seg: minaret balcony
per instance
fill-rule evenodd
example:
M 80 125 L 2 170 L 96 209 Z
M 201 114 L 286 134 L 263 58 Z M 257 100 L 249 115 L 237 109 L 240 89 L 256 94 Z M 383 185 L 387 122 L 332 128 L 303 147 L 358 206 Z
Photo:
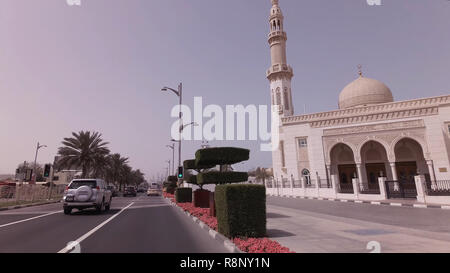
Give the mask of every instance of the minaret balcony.
M 285 31 L 279 30 L 275 30 L 277 31 L 271 31 L 268 36 L 269 40 L 271 40 L 273 38 L 277 37 L 281 37 L 285 39 L 287 39 L 287 35 Z
M 293 70 L 289 65 L 285 64 L 276 64 L 267 70 L 267 77 L 269 77 L 273 74 L 287 74 L 291 76 L 293 75 Z

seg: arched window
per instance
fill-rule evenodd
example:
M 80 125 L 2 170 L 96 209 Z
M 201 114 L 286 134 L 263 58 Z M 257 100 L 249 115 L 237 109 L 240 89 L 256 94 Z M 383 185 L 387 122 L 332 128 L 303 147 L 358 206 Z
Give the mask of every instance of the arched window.
M 310 185 L 311 184 L 310 171 L 307 169 L 303 169 L 302 172 L 302 177 L 304 177 L 306 182 L 306 184 Z
M 285 88 L 284 93 L 284 106 L 285 110 L 289 110 L 289 103 L 288 92 L 287 88 Z
M 277 88 L 276 93 L 276 105 L 281 105 L 281 97 L 280 88 Z

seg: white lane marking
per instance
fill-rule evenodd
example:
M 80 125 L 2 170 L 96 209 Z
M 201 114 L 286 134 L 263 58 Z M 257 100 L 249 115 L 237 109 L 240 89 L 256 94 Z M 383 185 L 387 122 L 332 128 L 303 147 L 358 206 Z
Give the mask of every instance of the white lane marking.
M 49 213 L 46 214 L 33 217 L 17 221 L 1 225 L 0 224 L 0 228 L 2 228 L 8 226 L 25 222 L 40 218 L 44 217 L 58 213 L 60 213 L 63 211 L 57 211 Z
M 97 231 L 102 227 L 119 215 L 124 211 L 130 207 L 135 203 L 133 202 L 127 206 L 123 208 L 117 213 L 112 216 L 97 226 L 73 242 L 75 242 L 79 244 L 87 238 Z M 66 246 L 57 253 L 66 253 L 71 250 Z

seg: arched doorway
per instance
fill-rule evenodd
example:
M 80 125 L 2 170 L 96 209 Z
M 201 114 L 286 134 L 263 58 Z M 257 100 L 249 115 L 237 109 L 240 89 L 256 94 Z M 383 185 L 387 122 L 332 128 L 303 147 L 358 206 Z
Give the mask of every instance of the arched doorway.
M 333 174 L 337 174 L 338 179 L 339 191 L 341 193 L 353 193 L 353 187 L 352 180 L 356 175 L 357 171 L 353 151 L 347 144 L 339 143 L 333 147 L 330 153 L 331 165 L 331 171 Z
M 417 198 L 417 191 L 415 183 L 415 176 L 420 173 L 429 178 L 426 161 L 425 160 L 422 147 L 417 141 L 410 138 L 403 138 L 396 143 L 394 147 L 395 159 L 396 159 L 394 172 L 393 175 L 395 181 L 391 183 L 387 183 L 388 198 Z
M 429 179 L 428 169 L 421 145 L 416 141 L 410 138 L 404 138 L 397 142 L 394 149 L 396 161 L 396 167 L 397 177 L 399 181 L 403 181 L 414 182 L 414 178 L 418 173 L 423 174 Z
M 360 151 L 361 159 L 362 176 L 360 181 L 361 185 L 361 190 L 363 193 L 366 189 L 369 192 L 374 192 L 379 191 L 378 177 L 386 177 L 388 168 L 389 166 L 389 162 L 386 150 L 383 145 L 376 141 L 368 141 L 362 146 Z

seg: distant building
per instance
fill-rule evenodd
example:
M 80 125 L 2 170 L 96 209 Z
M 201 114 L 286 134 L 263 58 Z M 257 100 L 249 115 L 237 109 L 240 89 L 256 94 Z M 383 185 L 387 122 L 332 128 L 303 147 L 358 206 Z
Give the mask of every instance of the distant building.
M 53 178 L 53 182 L 57 185 L 66 185 L 70 183 L 71 181 L 72 180 L 81 176 L 81 171 L 77 170 L 60 170 L 62 171 L 55 172 Z M 51 179 L 52 178 L 47 178 L 47 182 L 49 182 Z

